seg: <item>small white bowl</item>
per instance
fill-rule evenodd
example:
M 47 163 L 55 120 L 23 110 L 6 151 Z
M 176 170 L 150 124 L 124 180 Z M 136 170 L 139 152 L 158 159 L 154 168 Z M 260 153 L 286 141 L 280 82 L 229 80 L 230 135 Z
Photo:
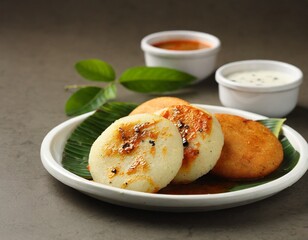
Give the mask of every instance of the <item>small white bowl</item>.
M 295 107 L 297 103 L 299 90 L 303 77 L 302 71 L 296 67 L 287 63 L 269 60 L 246 60 L 244 61 L 239 61 L 227 64 L 219 68 L 216 72 L 215 76 L 216 80 L 219 84 L 219 97 L 223 106 L 230 107 L 250 111 L 270 117 L 283 117 L 292 111 Z M 234 82 L 227 77 L 231 74 L 242 72 L 250 72 L 253 71 L 273 71 L 290 75 L 290 82 L 273 85 L 265 85 L 258 86 L 248 83 L 238 82 Z
M 172 68 L 191 74 L 197 78 L 196 82 L 201 81 L 215 71 L 217 55 L 220 49 L 220 40 L 215 36 L 205 33 L 193 31 L 177 30 L 172 31 L 164 31 L 151 34 L 143 38 L 141 42 L 141 47 L 144 52 L 146 65 L 149 66 L 158 66 Z M 211 47 L 207 48 L 194 50 L 169 50 L 156 47 L 153 44 L 166 41 L 170 41 L 173 40 L 190 40 L 208 43 Z

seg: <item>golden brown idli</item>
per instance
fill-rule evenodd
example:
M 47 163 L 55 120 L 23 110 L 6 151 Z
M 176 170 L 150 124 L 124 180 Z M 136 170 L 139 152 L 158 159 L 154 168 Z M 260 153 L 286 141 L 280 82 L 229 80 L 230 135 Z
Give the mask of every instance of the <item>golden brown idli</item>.
M 174 105 L 189 105 L 189 102 L 186 101 L 182 99 L 175 97 L 158 97 L 147 101 L 141 104 L 132 111 L 129 115 L 131 115 L 143 113 L 153 113 L 163 108 L 165 108 Z
M 176 125 L 181 135 L 184 148 L 184 156 L 181 168 L 171 183 L 189 183 L 208 173 L 214 166 L 219 158 L 224 141 L 223 134 L 218 120 L 211 114 L 203 110 L 190 105 L 176 105 L 161 110 L 156 113 L 168 119 Z
M 89 156 L 89 169 L 94 181 L 111 186 L 138 191 L 151 193 L 156 192 L 167 185 L 176 175 L 182 164 L 183 154 L 182 140 L 179 132 L 175 125 L 163 117 L 152 114 L 136 114 L 138 115 L 129 116 L 119 119 L 109 126 L 97 139 L 92 145 Z
M 262 178 L 271 173 L 279 167 L 283 159 L 283 151 L 281 143 L 279 141 L 272 133 L 269 129 L 260 123 L 255 121 L 246 119 L 241 117 L 227 114 L 216 114 L 216 116 L 221 125 L 225 140 L 224 146 L 220 157 L 212 172 L 216 175 L 226 178 L 236 180 L 245 180 Z

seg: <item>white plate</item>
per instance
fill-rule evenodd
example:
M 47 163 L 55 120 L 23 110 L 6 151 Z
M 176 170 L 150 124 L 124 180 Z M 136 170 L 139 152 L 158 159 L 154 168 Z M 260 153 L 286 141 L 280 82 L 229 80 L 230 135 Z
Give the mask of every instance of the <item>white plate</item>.
M 300 158 L 297 164 L 292 171 L 281 177 L 265 184 L 238 191 L 214 194 L 190 195 L 179 195 L 157 194 L 145 193 L 116 188 L 93 182 L 82 178 L 64 169 L 61 164 L 62 154 L 66 141 L 73 129 L 92 113 L 88 113 L 71 119 L 62 123 L 51 130 L 44 139 L 41 146 L 41 159 L 44 166 L 50 174 L 63 183 L 88 195 L 109 203 L 130 207 L 151 210 L 186 212 L 191 211 L 204 211 L 228 208 L 251 203 L 268 197 L 290 186 L 299 180 L 304 174 L 308 168 L 308 144 L 301 135 L 291 128 L 285 125 L 283 127 L 284 134 L 293 146 L 300 154 Z M 195 104 L 213 113 L 226 113 L 233 114 L 256 120 L 266 117 L 259 115 L 239 110 L 215 106 L 203 105 Z

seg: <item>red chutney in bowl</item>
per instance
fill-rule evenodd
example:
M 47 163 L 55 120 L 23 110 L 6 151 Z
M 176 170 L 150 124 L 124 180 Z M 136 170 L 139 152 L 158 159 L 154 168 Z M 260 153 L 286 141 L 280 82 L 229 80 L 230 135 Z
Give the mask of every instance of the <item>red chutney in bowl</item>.
M 169 40 L 167 41 L 163 41 L 156 43 L 152 44 L 152 46 L 163 49 L 170 50 L 184 51 L 195 50 L 210 48 L 211 48 L 211 45 L 209 43 L 201 41 L 195 40 Z

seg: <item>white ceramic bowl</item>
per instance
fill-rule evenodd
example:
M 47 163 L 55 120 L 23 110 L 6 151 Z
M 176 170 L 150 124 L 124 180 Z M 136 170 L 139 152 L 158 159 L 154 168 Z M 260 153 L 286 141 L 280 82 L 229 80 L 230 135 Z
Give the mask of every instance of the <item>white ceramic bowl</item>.
M 283 117 L 292 111 L 295 107 L 297 103 L 299 90 L 303 77 L 302 71 L 296 67 L 287 63 L 269 60 L 247 60 L 243 61 L 238 61 L 227 64 L 219 68 L 216 72 L 215 78 L 219 85 L 219 96 L 221 103 L 225 106 L 250 111 L 270 117 Z M 249 71 L 275 71 L 290 75 L 290 81 L 276 85 L 263 85 L 259 86 L 231 81 L 228 77 L 230 74 L 235 73 Z
M 217 55 L 220 49 L 220 40 L 215 36 L 205 33 L 193 31 L 177 30 L 172 31 L 164 31 L 151 34 L 143 38 L 141 42 L 141 47 L 144 52 L 146 65 L 149 66 L 161 66 L 176 69 L 191 74 L 197 78 L 196 82 L 201 81 L 215 71 Z M 193 40 L 207 43 L 212 47 L 196 50 L 170 50 L 154 47 L 153 44 L 171 40 Z

